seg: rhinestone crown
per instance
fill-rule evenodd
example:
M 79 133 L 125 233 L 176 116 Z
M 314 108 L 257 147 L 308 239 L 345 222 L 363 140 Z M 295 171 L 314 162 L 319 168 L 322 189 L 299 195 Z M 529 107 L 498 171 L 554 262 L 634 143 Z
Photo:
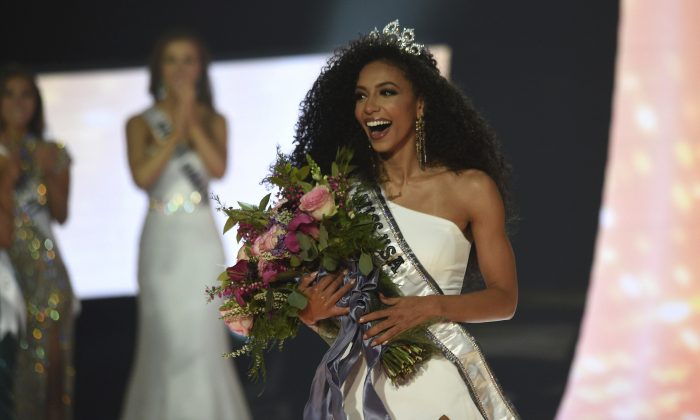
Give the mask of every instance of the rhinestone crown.
M 415 43 L 415 34 L 413 28 L 407 28 L 401 29 L 399 23 L 398 19 L 388 23 L 380 33 L 376 28 L 369 33 L 369 38 L 374 41 L 378 41 L 382 43 L 395 44 L 403 51 L 409 54 L 415 55 L 419 55 L 425 50 L 425 46 L 422 44 Z

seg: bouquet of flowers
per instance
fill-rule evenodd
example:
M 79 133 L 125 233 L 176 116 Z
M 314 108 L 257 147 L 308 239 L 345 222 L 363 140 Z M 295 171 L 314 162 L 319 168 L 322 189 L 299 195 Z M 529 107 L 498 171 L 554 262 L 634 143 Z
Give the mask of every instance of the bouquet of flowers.
M 217 285 L 206 289 L 210 301 L 218 296 L 224 300 L 220 310 L 222 318 L 233 331 L 246 337 L 245 345 L 228 355 L 233 358 L 248 353 L 253 361 L 248 375 L 256 379 L 265 375 L 264 352 L 275 346 L 281 349 L 286 339 L 296 336 L 300 323 L 297 313 L 305 308 L 308 299 L 297 288 L 301 275 L 316 271 L 335 272 L 352 266 L 357 275 L 367 276 L 374 272 L 379 274 L 377 291 L 389 296 L 398 296 L 399 292 L 381 268 L 382 261 L 377 256 L 384 243 L 376 233 L 372 216 L 356 210 L 360 207 L 356 193 L 364 187 L 352 174 L 352 152 L 348 149 L 339 149 L 330 174 L 325 176 L 311 157 L 307 155 L 308 164 L 302 167 L 294 167 L 288 158 L 279 152 L 270 174 L 263 182 L 277 188 L 274 201 L 271 193 L 265 196 L 257 206 L 238 202 L 240 208 L 227 207 L 215 196 L 220 208 L 228 217 L 224 230 L 224 234 L 237 225 L 237 241 L 242 243 L 235 265 L 226 269 L 219 277 Z M 396 383 L 402 383 L 436 350 L 425 335 L 425 328 L 408 331 L 390 343 L 382 353 L 381 364 L 388 376 Z M 328 319 L 325 330 L 338 330 L 338 323 Z M 378 309 L 378 299 L 372 299 Z

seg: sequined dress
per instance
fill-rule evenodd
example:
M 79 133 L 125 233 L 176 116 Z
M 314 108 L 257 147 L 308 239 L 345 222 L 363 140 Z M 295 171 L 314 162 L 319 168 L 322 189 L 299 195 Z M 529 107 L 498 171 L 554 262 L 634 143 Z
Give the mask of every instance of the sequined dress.
M 17 355 L 15 390 L 17 420 L 34 420 L 46 417 L 48 399 L 48 370 L 53 368 L 49 363 L 59 363 L 63 393 L 61 399 L 64 406 L 65 418 L 72 418 L 73 383 L 75 374 L 72 361 L 74 338 L 74 296 L 69 278 L 51 228 L 52 219 L 47 203 L 47 190 L 39 171 L 31 157 L 40 140 L 26 139 L 20 151 L 21 173 L 15 188 L 15 217 L 14 242 L 9 252 L 25 302 L 27 311 L 26 335 L 20 341 L 20 349 Z M 68 156 L 64 148 L 59 147 L 59 161 L 68 162 Z M 51 336 L 58 336 L 58 345 L 52 345 Z
M 221 357 L 229 350 L 225 326 L 218 318 L 217 304 L 206 302 L 204 288 L 215 280 L 225 263 L 221 240 L 208 203 L 208 173 L 195 151 L 183 147 L 175 153 L 152 188 L 148 192 L 150 204 L 141 235 L 138 268 L 138 332 L 134 365 L 122 415 L 123 420 L 191 419 L 196 420 L 233 420 L 250 418 L 246 401 L 231 360 Z M 157 137 L 164 137 L 170 128 L 170 122 L 163 112 L 154 107 L 141 114 Z

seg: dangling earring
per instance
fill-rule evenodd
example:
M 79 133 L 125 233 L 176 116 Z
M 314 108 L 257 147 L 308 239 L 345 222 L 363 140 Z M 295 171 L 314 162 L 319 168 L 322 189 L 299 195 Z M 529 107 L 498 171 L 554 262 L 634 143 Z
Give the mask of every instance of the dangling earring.
M 420 168 L 423 169 L 427 163 L 427 157 L 425 141 L 425 124 L 423 116 L 420 116 L 416 121 L 416 126 L 415 130 L 416 134 L 416 148 L 417 156 Z

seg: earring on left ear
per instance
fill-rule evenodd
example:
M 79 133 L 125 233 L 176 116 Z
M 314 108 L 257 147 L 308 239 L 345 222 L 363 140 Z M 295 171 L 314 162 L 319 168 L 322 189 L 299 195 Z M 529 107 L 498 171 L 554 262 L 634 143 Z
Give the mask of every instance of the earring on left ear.
M 416 121 L 416 126 L 415 130 L 416 134 L 416 148 L 417 156 L 420 168 L 424 169 L 427 163 L 427 155 L 425 143 L 425 124 L 423 116 L 420 116 Z

